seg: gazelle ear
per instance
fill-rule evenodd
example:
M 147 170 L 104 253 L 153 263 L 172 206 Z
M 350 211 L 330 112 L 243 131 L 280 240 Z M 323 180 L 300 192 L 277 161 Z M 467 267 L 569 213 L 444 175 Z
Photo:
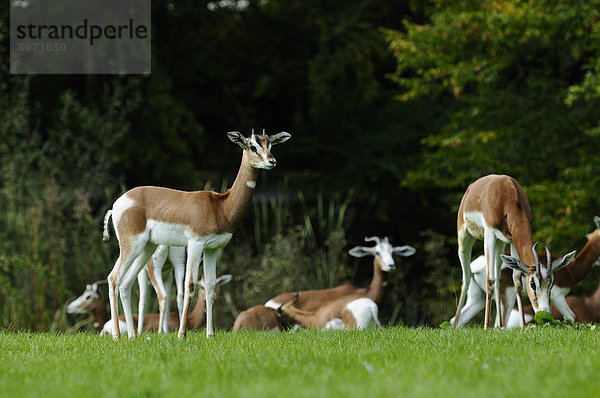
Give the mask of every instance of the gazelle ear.
M 600 218 L 599 216 L 595 216 L 594 218 L 594 222 L 595 222 L 597 228 L 600 229 Z
M 246 138 L 240 133 L 237 131 L 234 131 L 226 133 L 231 141 L 237 144 L 243 149 L 248 149 L 248 146 Z
M 564 256 L 564 257 L 554 260 L 552 263 L 551 272 L 555 272 L 564 267 L 568 265 L 572 260 L 575 257 L 576 251 L 572 251 Z
M 224 274 L 217 278 L 216 281 L 215 286 L 218 286 L 226 284 L 230 282 L 232 278 L 232 275 L 230 274 Z
M 413 255 L 416 251 L 416 249 L 411 246 L 407 245 L 403 246 L 398 246 L 393 248 L 393 254 L 394 254 L 406 257 Z
M 291 136 L 289 133 L 285 132 L 280 132 L 280 133 L 269 136 L 269 138 L 271 145 L 276 145 L 284 142 L 288 140 Z
M 507 255 L 503 254 L 499 254 L 504 264 L 508 266 L 510 268 L 524 273 L 528 273 L 529 271 L 529 267 L 518 259 L 514 257 Z
M 348 251 L 348 254 L 354 257 L 358 258 L 374 254 L 373 249 L 374 251 L 374 247 L 368 247 L 356 246 Z

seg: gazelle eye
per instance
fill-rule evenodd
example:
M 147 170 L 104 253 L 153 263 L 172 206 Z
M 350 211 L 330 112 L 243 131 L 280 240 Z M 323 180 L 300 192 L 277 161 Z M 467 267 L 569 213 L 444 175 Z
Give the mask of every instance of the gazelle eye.
M 252 152 L 257 153 L 258 151 L 258 150 L 254 145 L 250 145 L 250 148 Z
M 535 292 L 536 290 L 536 285 L 534 280 L 532 279 L 530 282 L 530 286 L 533 291 Z

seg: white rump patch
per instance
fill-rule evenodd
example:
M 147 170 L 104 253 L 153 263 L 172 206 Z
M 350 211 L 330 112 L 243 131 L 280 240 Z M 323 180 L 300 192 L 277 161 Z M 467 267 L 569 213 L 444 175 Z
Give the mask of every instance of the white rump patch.
M 246 184 L 248 187 L 254 189 L 256 186 L 256 182 L 254 181 L 248 181 Z
M 378 318 L 378 306 L 372 299 L 368 298 L 359 298 L 348 303 L 346 307 L 353 315 L 356 321 L 356 325 L 357 329 L 361 330 L 372 325 L 380 325 Z
M 280 308 L 282 304 L 280 303 L 278 303 L 272 300 L 268 300 L 264 305 L 265 306 L 276 310 L 276 309 Z

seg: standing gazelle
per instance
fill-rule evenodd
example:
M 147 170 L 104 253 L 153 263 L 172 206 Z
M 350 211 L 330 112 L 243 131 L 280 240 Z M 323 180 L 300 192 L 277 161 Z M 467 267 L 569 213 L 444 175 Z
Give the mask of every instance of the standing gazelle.
M 483 240 L 486 263 L 486 275 L 487 284 L 484 329 L 489 328 L 492 290 L 496 301 L 496 314 L 499 326 L 503 327 L 500 302 L 500 280 L 501 260 L 512 269 L 519 310 L 523 318 L 521 291 L 521 273 L 525 274 L 527 293 L 535 311 L 550 311 L 550 292 L 553 282 L 553 272 L 567 265 L 575 255 L 574 251 L 546 265 L 539 263 L 533 242 L 530 223 L 531 219 L 531 209 L 527 198 L 523 190 L 516 180 L 507 175 L 488 175 L 477 180 L 467 188 L 459 207 L 457 220 L 458 254 L 462 269 L 462 280 L 461 293 L 454 321 L 454 325 L 460 325 L 459 316 L 465 301 L 471 277 L 470 264 L 472 246 L 476 239 Z M 501 254 L 505 248 L 506 244 L 510 244 L 511 256 Z
M 207 315 L 206 332 L 208 337 L 214 337 L 213 309 L 217 254 L 218 249 L 227 245 L 238 223 L 249 208 L 256 184 L 258 169 L 272 169 L 277 163 L 270 151 L 271 146 L 284 142 L 290 138 L 290 134 L 283 132 L 271 136 L 251 134 L 248 138 L 236 131 L 227 133 L 230 140 L 243 148 L 242 160 L 237 176 L 231 188 L 222 194 L 210 191 L 198 191 L 188 192 L 153 186 L 136 187 L 128 191 L 115 201 L 112 210 L 113 223 L 119 243 L 120 254 L 108 278 L 111 319 L 118 319 L 118 312 L 116 287 L 119 289 L 130 339 L 136 336 L 131 307 L 131 289 L 134 279 L 153 253 L 158 245 L 187 246 L 188 252 L 185 275 L 185 287 L 183 312 L 180 322 L 178 337 L 183 339 L 186 335 L 187 317 L 200 262 L 203 256 Z M 120 339 L 120 333 L 118 328 L 113 328 L 113 338 Z

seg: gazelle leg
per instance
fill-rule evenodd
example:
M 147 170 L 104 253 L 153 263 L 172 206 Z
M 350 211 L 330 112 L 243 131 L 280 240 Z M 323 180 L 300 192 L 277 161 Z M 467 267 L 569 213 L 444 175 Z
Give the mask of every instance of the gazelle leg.
M 169 251 L 169 259 L 173 265 L 175 282 L 177 290 L 177 306 L 180 319 L 183 310 L 184 290 L 185 260 L 186 254 L 185 247 L 171 247 Z
M 190 241 L 188 244 L 188 254 L 185 273 L 183 310 L 180 319 L 180 324 L 177 338 L 182 339 L 186 337 L 187 321 L 192 294 L 195 288 L 194 283 L 194 273 L 196 276 L 205 246 L 206 240 L 200 239 L 202 240 Z
M 558 311 L 563 315 L 564 319 L 568 319 L 575 322 L 576 315 L 569 306 L 566 300 L 564 295 L 560 294 L 557 294 L 552 297 L 552 302 Z
M 153 253 L 156 248 L 156 245 L 150 243 L 146 243 L 141 253 L 133 262 L 127 271 L 119 288 L 129 336 L 131 338 L 136 338 L 136 331 L 133 324 L 133 317 L 131 305 L 131 288 L 138 275 Z
M 167 320 L 168 316 L 168 297 L 162 275 L 162 270 L 167 258 L 170 247 L 165 245 L 159 245 L 152 256 L 151 260 L 148 263 L 147 270 L 158 298 L 159 308 L 159 317 L 158 332 L 168 332 Z
M 501 292 L 501 268 L 502 262 L 500 256 L 500 254 L 504 252 L 506 245 L 504 242 L 497 240 L 495 246 L 493 269 L 492 269 L 494 277 L 494 298 L 496 305 L 496 320 L 495 324 L 497 324 L 499 328 L 503 328 L 505 324 L 504 319 L 504 315 L 502 311 Z
M 458 231 L 458 254 L 462 272 L 462 276 L 461 291 L 454 320 L 455 327 L 459 327 L 460 323 L 460 314 L 463 306 L 464 306 L 468 290 L 471 277 L 471 272 L 470 267 L 472 247 L 476 239 L 467 231 L 466 226 L 463 224 Z
M 484 330 L 488 329 L 490 325 L 490 317 L 492 296 L 495 283 L 494 279 L 495 257 L 496 253 L 495 248 L 495 238 L 492 231 L 485 227 L 484 232 L 484 253 L 486 261 L 486 301 L 484 323 Z
M 141 333 L 143 329 L 144 320 L 148 298 L 148 273 L 143 268 L 138 274 L 137 279 L 139 292 L 138 311 L 138 319 L 137 332 Z
M 206 250 L 204 253 L 203 263 L 205 295 L 206 297 L 206 333 L 208 338 L 213 338 L 215 333 L 214 326 L 214 320 L 213 307 L 215 296 L 216 272 L 216 265 L 218 253 L 218 250 Z
M 523 308 L 522 293 L 522 281 L 523 273 L 513 269 L 513 283 L 515 287 L 515 291 L 516 297 L 520 318 L 521 323 L 521 327 L 525 327 L 525 321 Z M 514 258 L 519 259 L 518 253 L 514 244 L 510 244 L 511 254 Z
M 454 317 L 450 322 L 456 324 L 457 327 L 461 327 L 474 317 L 478 313 L 485 307 L 485 299 L 482 291 L 474 280 L 471 280 L 467 293 L 467 297 L 466 302 L 461 311 L 460 316 L 460 323 L 454 323 Z
M 120 280 L 122 275 L 121 270 L 121 258 L 120 256 L 116 261 L 114 266 L 107 279 L 108 283 L 109 299 L 111 315 L 111 319 L 113 320 L 113 325 L 118 325 L 118 292 Z M 118 327 L 114 327 L 112 332 L 114 340 L 120 340 L 120 331 Z

